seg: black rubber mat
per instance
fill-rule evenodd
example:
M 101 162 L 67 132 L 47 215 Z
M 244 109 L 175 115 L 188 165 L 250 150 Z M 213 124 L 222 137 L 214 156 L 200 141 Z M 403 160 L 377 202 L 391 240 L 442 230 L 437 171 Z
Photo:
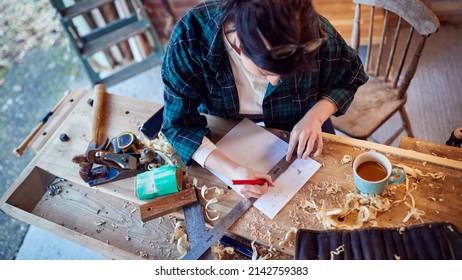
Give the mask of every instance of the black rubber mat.
M 302 260 L 325 260 L 334 259 L 357 260 L 393 260 L 397 259 L 406 260 L 462 260 L 462 234 L 461 230 L 451 223 L 429 223 L 425 224 L 398 228 L 368 228 L 349 231 L 345 230 L 337 230 L 317 231 L 301 229 L 297 232 L 295 246 L 295 259 Z

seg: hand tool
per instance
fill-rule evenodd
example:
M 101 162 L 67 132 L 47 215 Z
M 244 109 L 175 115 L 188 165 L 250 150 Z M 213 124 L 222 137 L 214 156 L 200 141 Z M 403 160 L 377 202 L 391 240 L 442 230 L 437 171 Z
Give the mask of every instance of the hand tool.
M 79 174 L 84 181 L 87 182 L 92 179 L 104 177 L 106 172 L 98 173 L 92 173 L 93 162 L 88 160 L 88 153 L 93 150 L 105 150 L 108 144 L 108 139 L 99 147 L 97 147 L 97 142 L 99 138 L 99 129 L 102 122 L 103 100 L 106 90 L 105 85 L 101 84 L 97 84 L 94 88 L 94 97 L 92 115 L 93 118 L 89 143 L 86 151 L 83 156 L 79 155 L 75 156 L 72 160 L 74 163 L 78 163 L 80 167 Z M 87 160 L 81 158 L 87 158 Z M 100 171 L 105 171 L 103 170 L 97 170 Z
M 91 187 L 111 182 L 128 178 L 135 176 L 144 170 L 130 169 L 123 169 L 113 168 L 102 165 L 101 166 L 95 167 L 91 169 L 91 177 L 86 181 L 89 185 Z
M 214 225 L 214 226 L 206 235 L 202 235 L 199 242 L 193 246 L 189 252 L 183 256 L 182 260 L 196 260 L 200 258 L 204 252 L 208 250 L 243 214 L 250 208 L 257 199 L 255 198 L 243 198 L 221 221 Z M 268 174 L 275 181 L 277 177 L 285 171 L 295 159 L 294 157 L 289 163 L 284 158 L 277 164 L 272 168 Z
M 153 199 L 139 206 L 141 219 L 143 222 L 147 222 L 153 219 L 155 219 L 175 211 L 181 210 L 181 208 L 198 202 L 197 194 L 193 187 L 189 187 L 178 192 Z M 188 236 L 190 236 L 190 232 L 188 232 Z M 199 214 L 202 216 L 202 213 Z
M 115 153 L 126 153 L 133 152 L 137 150 L 139 145 L 139 142 L 136 136 L 131 132 L 123 132 L 113 138 L 111 142 Z
M 235 250 L 237 252 L 244 256 L 248 259 L 252 259 L 253 255 L 253 252 L 251 248 L 243 243 L 225 234 L 220 239 L 220 244 L 226 247 L 233 247 Z M 259 258 L 258 254 L 257 256 L 256 255 L 257 259 Z
M 120 154 L 103 150 L 95 149 L 87 152 L 87 158 L 88 162 L 93 163 L 104 165 L 110 167 L 122 169 L 138 169 L 139 165 L 138 164 L 138 156 L 140 155 L 126 153 Z
M 207 230 L 205 224 L 204 217 L 202 213 L 202 209 L 201 205 L 199 201 L 198 201 L 190 205 L 183 207 L 183 209 L 186 225 L 186 229 L 188 234 L 188 238 L 193 249 L 197 246 L 200 246 L 200 244 L 207 235 Z M 197 255 L 196 259 L 207 260 L 212 260 L 213 258 L 210 247 L 205 249 L 202 253 Z
M 16 156 L 20 157 L 29 144 L 35 137 L 49 119 L 53 114 L 65 101 L 69 92 L 70 91 L 66 91 L 63 98 L 41 119 L 39 123 L 19 146 L 13 150 L 13 152 Z
M 97 148 L 97 142 L 99 138 L 99 129 L 101 125 L 102 121 L 102 114 L 104 102 L 104 98 L 106 91 L 105 85 L 101 84 L 96 84 L 94 88 L 94 96 L 92 116 L 93 118 L 90 138 L 88 146 L 86 153 L 91 150 Z

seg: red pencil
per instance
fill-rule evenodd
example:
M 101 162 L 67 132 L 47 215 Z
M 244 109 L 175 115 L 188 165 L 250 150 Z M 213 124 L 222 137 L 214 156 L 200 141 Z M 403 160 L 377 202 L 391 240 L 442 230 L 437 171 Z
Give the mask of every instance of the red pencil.
M 258 179 L 254 180 L 232 180 L 232 183 L 235 185 L 262 185 L 266 183 L 266 180 L 261 179 Z

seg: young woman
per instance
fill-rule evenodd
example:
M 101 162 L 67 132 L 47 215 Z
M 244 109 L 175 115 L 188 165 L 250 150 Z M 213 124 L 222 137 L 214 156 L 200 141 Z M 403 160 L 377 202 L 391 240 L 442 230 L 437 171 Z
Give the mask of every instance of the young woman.
M 291 131 L 289 145 L 286 157 L 289 161 L 293 154 L 305 160 L 314 150 L 314 157 L 321 155 L 323 144 L 321 131 L 334 132 L 329 118 L 333 115 L 339 116 L 345 113 L 358 87 L 365 83 L 368 78 L 355 51 L 350 48 L 327 20 L 316 12 L 309 0 L 231 0 L 202 2 L 187 12 L 178 22 L 173 31 L 167 47 L 162 67 L 162 76 L 164 84 L 164 120 L 162 131 L 186 164 L 194 160 L 204 167 L 209 167 L 232 179 L 263 179 L 269 182 L 262 185 L 240 185 L 238 191 L 246 197 L 261 197 L 272 183 L 271 178 L 252 169 L 238 164 L 218 150 L 207 136 L 209 132 L 206 119 L 201 113 L 232 119 L 248 118 L 257 122 L 262 121 L 265 126 Z

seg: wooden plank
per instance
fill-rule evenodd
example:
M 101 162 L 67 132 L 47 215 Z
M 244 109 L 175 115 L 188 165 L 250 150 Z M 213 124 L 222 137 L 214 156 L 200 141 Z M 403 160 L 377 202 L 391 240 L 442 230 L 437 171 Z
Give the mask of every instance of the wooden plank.
M 422 153 L 435 156 L 440 158 L 444 158 L 462 162 L 462 149 L 460 148 L 444 145 L 446 144 L 440 144 L 427 141 L 421 139 L 417 139 L 410 137 L 402 136 L 398 147 L 407 150 L 411 150 Z
M 424 154 L 411 150 L 404 150 L 400 148 L 380 144 L 366 141 L 329 134 L 323 133 L 323 138 L 335 141 L 339 143 L 346 144 L 354 147 L 370 149 L 380 151 L 386 153 L 398 155 L 403 158 L 418 160 L 424 162 L 430 162 L 439 165 L 460 170 L 462 170 L 462 162 L 457 160 L 453 160 L 448 158 L 442 158 L 434 155 Z
M 198 201 L 195 189 L 192 187 L 180 191 L 176 193 L 158 198 L 146 203 L 139 206 L 141 219 L 143 222 L 147 222 L 153 219 L 155 219 L 171 213 L 175 211 L 180 211 L 184 207 L 192 204 Z

